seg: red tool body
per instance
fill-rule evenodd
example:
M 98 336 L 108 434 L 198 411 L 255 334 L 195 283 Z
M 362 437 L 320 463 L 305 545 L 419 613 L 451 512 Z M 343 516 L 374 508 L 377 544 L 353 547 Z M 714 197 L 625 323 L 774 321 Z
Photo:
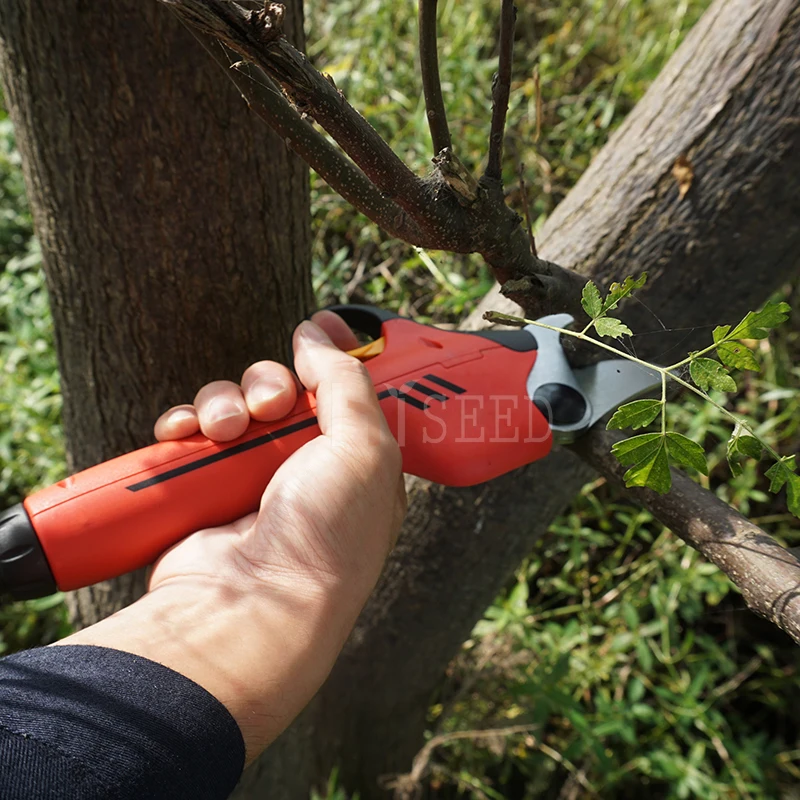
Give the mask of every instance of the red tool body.
M 263 490 L 281 464 L 308 441 L 320 434 L 313 396 L 303 393 L 289 417 L 270 423 L 252 422 L 242 438 L 217 444 L 200 435 L 149 446 L 86 470 L 26 498 L 24 508 L 56 587 L 64 591 L 82 587 L 150 564 L 170 546 L 196 530 L 229 522 L 257 509 Z M 388 424 L 402 448 L 404 471 L 445 485 L 464 486 L 483 482 L 549 454 L 552 442 L 550 425 L 526 394 L 526 380 L 537 358 L 536 340 L 526 332 L 474 333 L 448 332 L 365 307 L 342 307 L 341 314 L 352 326 L 384 337 L 384 351 L 366 362 Z M 13 573 L 16 561 L 33 558 L 22 539 L 16 553 L 12 546 L 0 559 L 0 568 Z M 36 588 L 10 587 L 17 597 L 44 594 L 38 583 Z

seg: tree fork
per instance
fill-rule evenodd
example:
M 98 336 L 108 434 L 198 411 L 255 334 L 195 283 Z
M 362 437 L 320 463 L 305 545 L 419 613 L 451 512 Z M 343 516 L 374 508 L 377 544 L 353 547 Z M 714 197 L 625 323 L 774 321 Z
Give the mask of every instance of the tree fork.
M 546 303 L 551 302 L 580 314 L 578 277 L 554 263 L 540 259 L 532 253 L 518 215 L 505 205 L 500 179 L 488 173 L 477 185 L 474 196 L 464 194 L 459 188 L 473 181 L 452 152 L 444 161 L 435 159 L 438 168 L 428 180 L 415 176 L 327 77 L 320 74 L 302 53 L 293 48 L 279 32 L 283 17 L 280 4 L 266 3 L 262 12 L 250 11 L 228 0 L 159 0 L 173 10 L 188 26 L 215 37 L 266 73 L 279 84 L 300 114 L 311 116 L 322 126 L 380 191 L 400 206 L 428 237 L 431 248 L 461 253 L 480 252 L 501 280 L 526 279 L 531 290 L 526 294 L 526 311 L 534 317 L 546 313 Z M 509 79 L 510 39 L 513 35 L 513 5 L 507 3 L 504 37 L 502 79 L 497 80 L 499 89 Z M 492 164 L 499 158 L 498 127 L 504 123 L 503 91 L 495 98 L 496 118 L 492 126 L 491 142 Z M 249 101 L 249 92 L 245 86 L 244 95 Z

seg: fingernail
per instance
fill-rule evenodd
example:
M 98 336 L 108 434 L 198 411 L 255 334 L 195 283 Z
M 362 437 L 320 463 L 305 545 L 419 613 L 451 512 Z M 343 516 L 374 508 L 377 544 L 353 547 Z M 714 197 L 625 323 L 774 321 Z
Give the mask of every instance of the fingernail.
M 211 400 L 207 408 L 207 413 L 209 421 L 214 422 L 219 422 L 239 415 L 244 411 L 236 405 L 237 404 L 226 398 L 218 397 Z
M 324 344 L 331 345 L 332 343 L 330 339 L 324 331 L 317 325 L 309 321 L 303 321 L 299 327 L 299 337 L 317 344 Z
M 265 379 L 260 379 L 250 387 L 247 393 L 248 399 L 258 404 L 268 403 L 286 391 L 287 387 L 283 382 L 275 380 Z
M 177 423 L 189 419 L 195 419 L 195 413 L 187 409 L 176 409 L 169 414 L 166 421 L 169 423 Z

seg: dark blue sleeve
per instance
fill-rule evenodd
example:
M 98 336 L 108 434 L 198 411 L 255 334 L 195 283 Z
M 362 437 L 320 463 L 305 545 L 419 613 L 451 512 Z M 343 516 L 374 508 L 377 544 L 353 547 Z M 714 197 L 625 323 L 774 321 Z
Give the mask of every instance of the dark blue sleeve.
M 57 646 L 26 651 L 0 660 L 0 799 L 5 800 L 90 800 L 94 799 L 137 800 L 217 800 L 230 795 L 244 766 L 244 744 L 239 728 L 225 707 L 199 685 L 168 668 L 138 656 L 106 648 L 83 646 Z

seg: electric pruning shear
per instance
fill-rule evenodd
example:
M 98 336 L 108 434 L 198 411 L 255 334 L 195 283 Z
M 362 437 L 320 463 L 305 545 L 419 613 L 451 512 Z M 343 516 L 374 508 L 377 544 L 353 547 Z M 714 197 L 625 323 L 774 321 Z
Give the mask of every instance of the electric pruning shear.
M 374 307 L 353 305 L 332 307 L 354 330 L 372 338 L 373 342 L 350 353 L 363 361 L 372 379 L 385 417 L 402 450 L 404 471 L 444 485 L 469 487 L 545 457 L 555 441 L 572 441 L 617 406 L 661 384 L 659 374 L 624 359 L 612 359 L 574 370 L 569 364 L 556 331 L 531 325 L 517 330 L 465 332 L 440 330 Z M 257 509 L 263 490 L 281 464 L 298 449 L 319 434 L 314 396 L 304 392 L 289 415 L 276 422 L 252 421 L 244 434 L 234 441 L 214 442 L 199 434 L 176 441 L 157 443 L 90 468 L 29 496 L 24 502 L 0 513 L 0 591 L 18 599 L 28 599 L 83 587 L 151 564 L 169 547 L 196 530 L 226 524 Z M 569 314 L 545 316 L 540 322 L 564 329 L 574 321 Z

